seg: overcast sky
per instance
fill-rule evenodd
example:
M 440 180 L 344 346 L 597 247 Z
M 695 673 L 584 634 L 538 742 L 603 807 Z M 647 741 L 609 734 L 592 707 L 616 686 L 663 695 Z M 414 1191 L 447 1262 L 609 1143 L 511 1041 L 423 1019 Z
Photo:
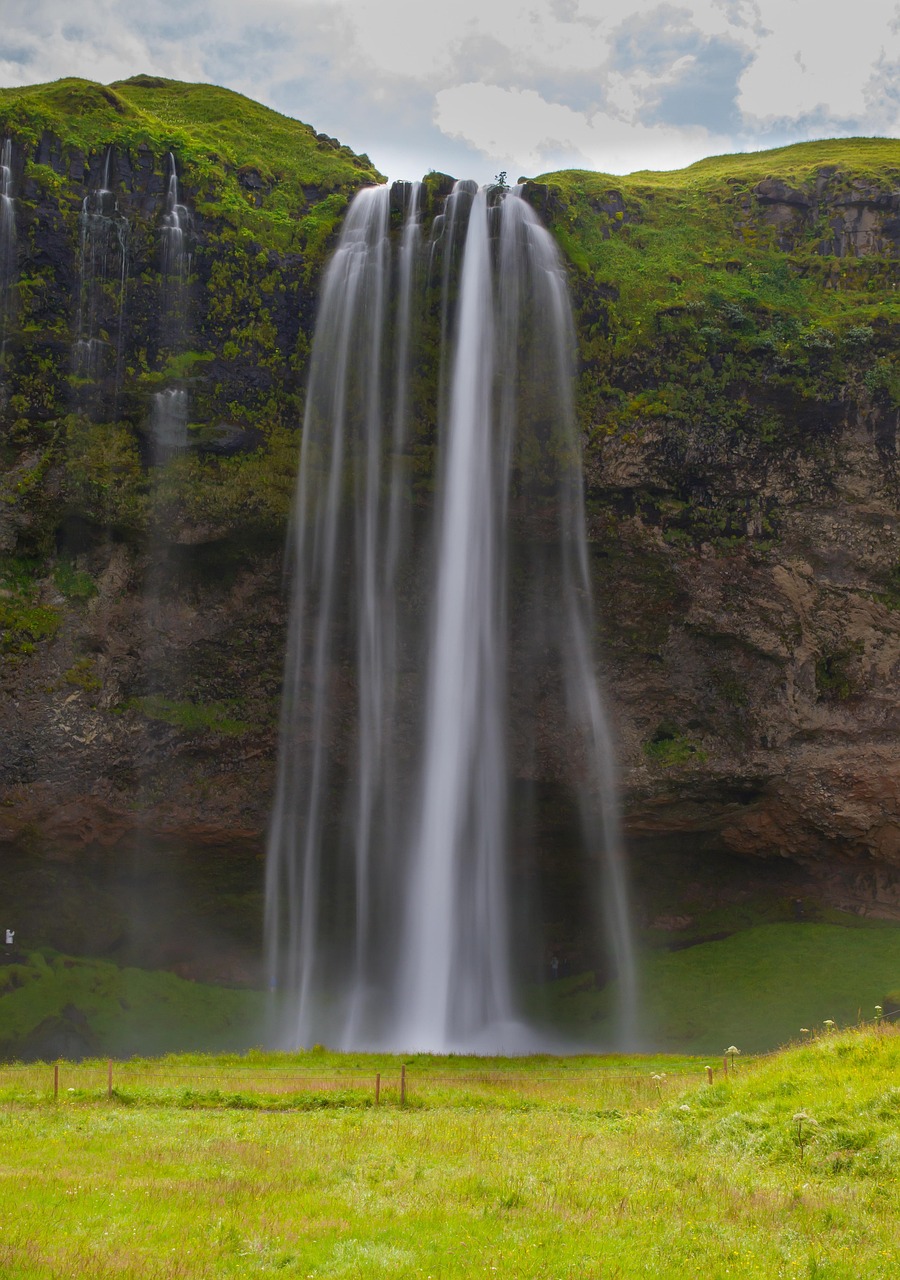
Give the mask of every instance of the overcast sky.
M 107 82 L 142 72 L 226 85 L 340 138 L 393 178 L 415 178 L 433 169 L 487 181 L 503 168 L 513 178 L 570 165 L 615 173 L 679 167 L 707 155 L 827 136 L 900 135 L 900 1 L 862 0 L 849 5 L 830 0 L 690 0 L 685 4 L 638 0 L 315 0 L 11 0 L 0 0 L 0 84 L 12 86 L 76 75 Z

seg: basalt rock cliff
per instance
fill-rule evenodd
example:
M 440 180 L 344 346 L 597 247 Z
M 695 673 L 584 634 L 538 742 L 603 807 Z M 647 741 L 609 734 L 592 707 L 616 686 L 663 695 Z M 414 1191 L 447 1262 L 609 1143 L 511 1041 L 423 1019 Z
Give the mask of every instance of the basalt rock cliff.
M 332 139 L 222 90 L 142 77 L 109 87 L 78 81 L 0 93 L 13 223 L 0 230 L 0 327 L 0 877 L 23 934 L 66 950 L 118 953 L 213 978 L 254 977 L 264 834 L 272 793 L 285 622 L 283 557 L 318 279 L 349 196 L 379 174 Z M 896 524 L 900 476 L 900 142 L 852 140 L 707 161 L 673 174 L 552 174 L 526 185 L 525 193 L 554 231 L 569 265 L 581 359 L 579 390 L 589 527 L 605 682 L 618 735 L 626 821 L 643 924 L 664 934 L 701 932 L 710 907 L 766 897 L 803 913 L 829 906 L 900 917 L 900 533 Z M 173 170 L 186 213 L 182 321 L 168 323 L 162 239 Z M 549 748 L 543 761 L 547 868 L 565 884 L 566 816 Z M 159 450 L 159 398 L 174 391 L 187 397 L 180 448 Z M 412 459 L 423 502 L 429 501 L 429 452 L 424 446 Z M 431 174 L 424 185 L 427 217 L 439 209 L 447 182 Z M 561 893 L 556 950 L 564 950 L 566 899 Z M 79 341 L 97 357 L 79 362 Z

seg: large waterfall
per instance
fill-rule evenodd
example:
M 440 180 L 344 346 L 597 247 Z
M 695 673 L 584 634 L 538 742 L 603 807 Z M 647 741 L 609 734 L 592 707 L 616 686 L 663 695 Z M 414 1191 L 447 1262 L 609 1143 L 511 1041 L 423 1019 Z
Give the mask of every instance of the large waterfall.
M 276 799 L 267 867 L 267 930 L 271 980 L 289 1014 L 283 1041 L 426 1050 L 524 1051 L 542 1042 L 520 1015 L 517 990 L 543 948 L 539 904 L 520 871 L 536 843 L 530 785 L 549 768 L 572 795 L 585 878 L 586 910 L 620 991 L 617 1040 L 627 1039 L 636 986 L 610 740 L 594 669 L 594 630 L 572 386 L 574 340 L 564 272 L 553 240 L 520 194 L 458 182 L 426 235 L 419 183 L 363 190 L 353 201 L 325 279 L 312 357 L 293 530 L 293 586 Z

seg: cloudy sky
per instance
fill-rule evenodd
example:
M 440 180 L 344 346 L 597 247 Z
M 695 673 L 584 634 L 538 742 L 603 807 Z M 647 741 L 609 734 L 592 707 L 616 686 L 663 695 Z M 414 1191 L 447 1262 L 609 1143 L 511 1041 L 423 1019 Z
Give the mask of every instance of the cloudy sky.
M 831 0 L 562 0 L 286 0 L 57 0 L 1 0 L 0 83 L 9 87 L 76 75 L 107 82 L 142 72 L 227 85 L 368 153 L 390 177 L 419 177 L 431 168 L 487 181 L 504 168 L 512 178 L 569 165 L 620 173 L 642 168 L 673 169 L 709 154 L 766 147 L 809 138 L 858 134 L 900 137 L 900 0 L 864 0 L 840 6 Z

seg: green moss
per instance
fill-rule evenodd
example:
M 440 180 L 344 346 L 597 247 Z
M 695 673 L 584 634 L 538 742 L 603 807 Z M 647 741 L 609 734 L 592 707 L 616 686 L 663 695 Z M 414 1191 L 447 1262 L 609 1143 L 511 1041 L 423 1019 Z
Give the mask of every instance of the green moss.
M 126 708 L 138 711 L 147 718 L 168 724 L 191 733 L 208 732 L 226 736 L 238 736 L 249 731 L 252 727 L 249 723 L 233 717 L 235 702 L 215 702 L 203 703 L 173 700 L 160 695 L 153 694 L 131 700 L 126 704 Z
M 821 654 L 816 658 L 815 669 L 815 684 L 820 700 L 844 700 L 850 696 L 854 688 L 854 681 L 852 665 L 853 661 L 863 651 L 860 644 L 847 649 Z
M 886 591 L 876 594 L 876 598 L 891 611 L 900 610 L 900 563 L 896 563 L 891 569 L 887 576 Z
M 826 199 L 846 198 L 855 182 L 888 196 L 900 180 L 900 143 L 891 140 L 851 139 L 800 145 L 752 155 L 717 157 L 679 171 L 621 176 L 573 171 L 545 175 L 546 203 L 554 233 L 570 263 L 582 362 L 580 408 L 595 432 L 587 456 L 610 434 L 633 439 L 652 423 L 670 436 L 669 453 L 696 454 L 708 441 L 746 454 L 800 447 L 812 406 L 856 397 L 864 411 L 870 401 L 891 407 L 900 403 L 900 375 L 894 350 L 900 319 L 900 299 L 892 285 L 895 270 L 888 236 L 884 252 L 837 258 L 827 248 L 833 229 L 798 220 L 784 248 L 754 190 L 759 180 L 773 175 L 814 195 L 824 174 Z M 682 532 L 725 548 L 738 533 L 715 526 L 730 517 L 715 506 L 706 513 L 706 529 L 678 527 L 668 536 L 677 542 Z M 817 451 L 826 446 L 816 423 L 817 439 L 804 442 Z
M 87 572 L 77 569 L 70 560 L 61 560 L 53 571 L 53 581 L 60 592 L 69 600 L 86 601 L 96 594 L 97 588 L 92 577 Z
M 63 679 L 65 683 L 87 692 L 96 692 L 102 688 L 102 682 L 97 674 L 94 662 L 92 658 L 85 656 L 75 662 L 71 668 L 64 673 Z
M 38 562 L 20 557 L 0 558 L 0 653 L 10 658 L 31 655 L 39 643 L 55 635 L 61 623 L 60 614 L 55 608 L 39 603 Z
M 137 526 L 142 523 L 146 508 L 146 482 L 135 437 L 123 423 L 94 423 L 83 417 L 72 414 L 67 421 L 67 476 L 70 500 L 89 518 L 104 526 Z
M 236 529 L 247 514 L 282 534 L 287 507 L 283 495 L 284 450 L 270 435 L 296 429 L 301 416 L 298 381 L 308 355 L 314 303 L 306 292 L 320 273 L 347 201 L 361 185 L 383 181 L 368 159 L 317 135 L 312 127 L 217 86 L 184 84 L 159 77 L 139 77 L 107 87 L 74 77 L 43 85 L 0 90 L 0 136 L 11 135 L 19 154 L 24 152 L 27 186 L 20 192 L 23 271 L 16 283 L 15 353 L 0 428 L 7 460 L 18 450 L 23 463 L 0 501 L 31 503 L 27 518 L 16 522 L 33 544 L 51 548 L 60 519 L 75 517 L 122 532 L 142 530 L 150 513 L 147 439 L 151 392 L 170 383 L 188 384 L 193 423 L 209 431 L 221 422 L 254 428 L 264 445 L 249 465 L 232 459 L 206 461 L 186 471 L 200 487 L 210 480 L 211 494 L 181 492 L 177 506 L 191 519 L 191 509 L 215 508 L 215 519 Z M 93 175 L 109 147 L 117 157 L 112 186 L 129 219 L 129 270 L 120 365 L 113 389 L 113 357 L 120 319 L 118 278 L 95 283 L 98 335 L 107 343 L 100 382 L 73 377 L 69 347 L 76 299 L 60 297 L 60 269 L 67 251 L 77 269 L 83 166 Z M 196 213 L 184 327 L 178 333 L 158 332 L 150 317 L 159 310 L 161 282 L 158 237 L 159 204 L 149 212 L 140 191 L 149 172 L 163 178 L 169 152 L 175 156 L 184 201 Z M 47 460 L 31 463 L 52 419 L 61 423 L 63 502 L 48 481 Z M 52 227 L 53 267 L 44 240 Z M 135 192 L 122 176 L 130 167 Z
M 229 458 L 188 455 L 176 459 L 160 473 L 153 494 L 153 518 L 165 523 L 184 522 L 266 532 L 280 535 L 286 524 L 294 495 L 298 450 L 298 432 L 278 426 L 268 430 L 267 448 Z M 199 440 L 203 440 L 203 428 L 192 432 Z
M 56 610 L 47 606 L 33 605 L 18 599 L 0 599 L 0 652 L 9 655 L 27 655 L 33 653 L 38 643 L 55 635 L 60 625 L 60 616 Z
M 671 768 L 686 764 L 700 764 L 708 758 L 706 752 L 686 735 L 670 724 L 664 723 L 659 726 L 652 738 L 644 744 L 643 751 L 648 760 L 662 768 Z

